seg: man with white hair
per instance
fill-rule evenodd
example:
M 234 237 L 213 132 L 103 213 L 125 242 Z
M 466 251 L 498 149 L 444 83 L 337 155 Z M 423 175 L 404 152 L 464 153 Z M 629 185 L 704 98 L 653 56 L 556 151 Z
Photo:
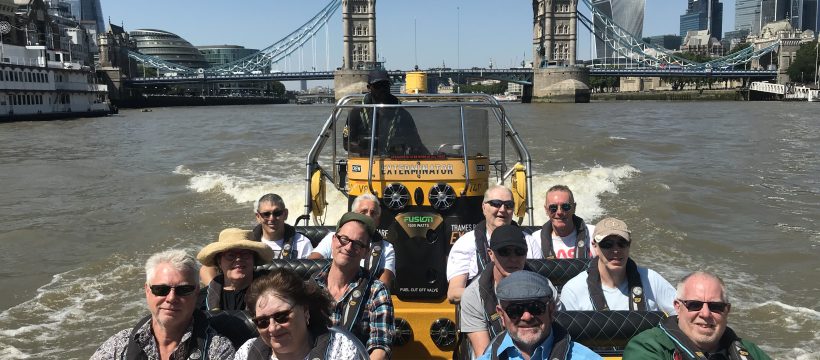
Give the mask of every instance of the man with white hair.
M 458 303 L 469 281 L 484 270 L 490 262 L 488 256 L 489 240 L 494 230 L 500 226 L 513 224 L 512 218 L 515 204 L 510 189 L 502 185 L 493 185 L 485 192 L 482 204 L 482 210 L 485 220 L 477 224 L 474 229 L 460 237 L 453 245 L 448 256 L 446 275 L 449 283 L 447 296 L 451 303 Z M 525 239 L 528 245 L 527 258 L 534 259 L 542 258 L 540 246 L 530 234 L 524 233 Z
M 371 242 L 371 251 L 368 256 L 361 261 L 361 266 L 368 270 L 372 276 L 379 279 L 389 289 L 395 274 L 395 253 L 394 246 L 389 242 L 383 239 L 380 232 L 376 231 Z M 378 227 L 381 214 L 381 210 L 378 197 L 370 193 L 365 193 L 356 197 L 352 204 L 352 212 L 365 215 L 373 219 L 375 226 Z M 332 258 L 332 243 L 335 232 L 329 232 L 313 250 L 308 259 Z
M 91 357 L 91 360 L 150 359 L 170 359 L 174 360 L 193 359 L 230 359 L 234 354 L 234 348 L 229 339 L 219 334 L 210 326 L 207 316 L 196 309 L 199 286 L 197 261 L 183 250 L 168 250 L 152 255 L 145 264 L 146 278 L 144 290 L 150 314 L 142 319 L 131 329 L 125 329 L 117 333 L 104 342 Z
M 675 304 L 678 315 L 669 317 L 661 322 L 658 327 L 641 332 L 629 342 L 623 355 L 623 359 L 684 359 L 688 360 L 725 359 L 741 359 L 752 360 L 771 359 L 758 346 L 746 339 L 741 339 L 727 324 L 731 308 L 723 280 L 716 275 L 702 271 L 696 271 L 686 276 L 678 283 Z

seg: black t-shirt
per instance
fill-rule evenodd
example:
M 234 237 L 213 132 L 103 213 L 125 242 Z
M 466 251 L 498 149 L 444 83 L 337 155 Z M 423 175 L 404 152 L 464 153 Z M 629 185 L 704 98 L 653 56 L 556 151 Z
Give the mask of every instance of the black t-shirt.
M 245 300 L 245 296 L 247 288 L 240 290 L 224 290 L 223 288 L 221 299 L 222 310 L 245 310 L 246 304 Z

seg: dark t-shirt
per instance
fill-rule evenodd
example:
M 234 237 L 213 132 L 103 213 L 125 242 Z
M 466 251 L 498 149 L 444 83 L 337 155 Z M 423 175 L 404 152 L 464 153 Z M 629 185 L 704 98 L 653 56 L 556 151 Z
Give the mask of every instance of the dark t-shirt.
M 245 310 L 246 304 L 245 300 L 245 296 L 247 288 L 241 290 L 235 291 L 237 290 L 229 291 L 223 289 L 221 298 L 222 310 Z

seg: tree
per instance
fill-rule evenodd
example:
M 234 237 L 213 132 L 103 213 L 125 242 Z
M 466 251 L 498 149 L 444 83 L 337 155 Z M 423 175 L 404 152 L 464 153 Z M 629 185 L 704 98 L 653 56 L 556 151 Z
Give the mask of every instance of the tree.
M 731 50 L 727 55 L 731 55 L 732 54 L 743 50 L 753 45 L 749 42 L 743 42 L 745 43 L 740 43 L 738 44 L 733 48 Z
M 815 72 L 817 71 L 817 42 L 815 42 L 802 44 L 796 54 L 794 61 L 788 68 L 787 73 L 792 81 L 799 81 L 803 82 L 806 79 L 812 80 L 815 76 Z

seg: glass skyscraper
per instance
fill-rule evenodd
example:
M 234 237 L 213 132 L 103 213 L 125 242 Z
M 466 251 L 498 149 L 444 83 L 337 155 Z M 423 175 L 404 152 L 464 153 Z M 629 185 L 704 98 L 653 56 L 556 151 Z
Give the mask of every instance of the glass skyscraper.
M 712 38 L 722 39 L 722 30 L 723 4 L 718 0 L 689 0 L 687 10 L 685 14 L 680 16 L 680 36 L 685 37 L 688 31 L 708 30 Z
M 761 0 L 735 0 L 735 30 L 748 30 L 750 34 L 758 34 L 760 31 L 760 20 Z
M 645 0 L 592 0 L 593 5 L 596 9 L 610 18 L 619 26 L 631 34 L 638 39 L 642 38 L 645 4 Z M 612 55 L 612 50 L 610 46 L 605 46 L 604 42 L 596 38 L 596 51 L 598 59 Z M 597 30 L 603 28 L 604 24 L 596 20 L 594 25 Z

